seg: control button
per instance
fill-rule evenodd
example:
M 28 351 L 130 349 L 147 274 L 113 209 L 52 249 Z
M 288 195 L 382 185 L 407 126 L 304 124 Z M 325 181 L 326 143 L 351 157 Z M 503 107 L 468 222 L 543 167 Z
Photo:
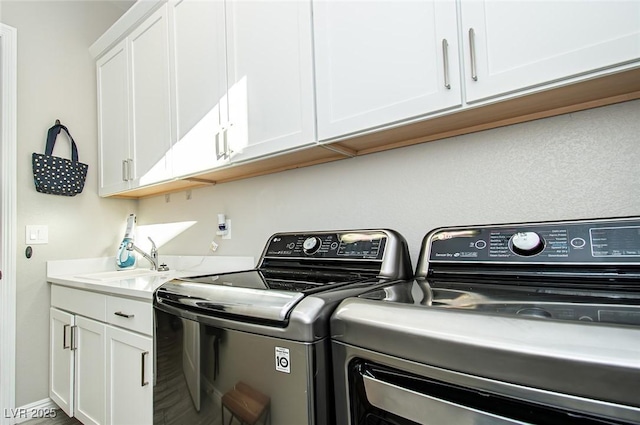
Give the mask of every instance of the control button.
M 595 321 L 589 316 L 582 316 L 578 319 L 581 321 L 587 321 L 591 322 Z
M 530 317 L 543 318 L 552 318 L 552 314 L 547 311 L 541 308 L 535 307 L 531 307 L 533 308 L 524 308 L 517 311 L 516 314 L 518 315 Z
M 305 239 L 303 243 L 303 249 L 304 253 L 309 255 L 313 254 L 319 250 L 321 246 L 322 242 L 320 238 L 318 237 L 310 237 L 306 239 Z
M 295 248 L 295 244 L 294 242 L 290 242 L 292 243 L 287 244 L 287 248 L 291 250 Z
M 333 250 L 337 249 L 338 245 L 338 243 L 337 242 L 333 242 L 330 247 Z
M 487 243 L 483 240 L 479 240 L 475 242 L 475 247 L 478 249 L 484 249 L 487 245 Z
M 571 246 L 575 248 L 582 248 L 586 245 L 586 241 L 582 238 L 573 238 L 570 242 Z
M 510 244 L 513 251 L 516 254 L 524 256 L 532 256 L 541 252 L 544 248 L 544 241 L 536 232 L 520 232 L 513 235 L 510 240 Z

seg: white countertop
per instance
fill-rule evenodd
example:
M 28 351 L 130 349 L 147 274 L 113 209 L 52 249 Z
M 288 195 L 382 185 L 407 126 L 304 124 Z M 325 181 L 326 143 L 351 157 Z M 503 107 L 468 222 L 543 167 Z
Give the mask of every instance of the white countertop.
M 139 276 L 126 276 L 126 270 L 122 279 L 114 273 L 110 273 L 106 276 L 116 275 L 116 277 L 100 278 L 98 273 L 111 272 L 116 272 L 115 261 L 113 257 L 67 260 L 47 261 L 47 281 L 53 284 L 116 295 L 152 300 L 154 291 L 161 285 L 174 278 L 252 269 L 256 266 L 253 257 L 234 256 L 160 256 L 159 262 L 169 265 L 169 271 L 163 272 L 155 272 Z M 143 260 L 142 268 L 138 266 L 137 270 L 146 270 L 146 265 Z

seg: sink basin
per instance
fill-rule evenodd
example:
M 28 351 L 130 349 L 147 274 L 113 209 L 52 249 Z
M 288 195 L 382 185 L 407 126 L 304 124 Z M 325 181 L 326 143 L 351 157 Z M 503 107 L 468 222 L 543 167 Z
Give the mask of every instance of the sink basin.
M 164 276 L 170 272 L 167 271 L 161 272 L 148 269 L 129 269 L 127 270 L 121 270 L 86 274 L 75 276 L 79 278 L 99 281 L 103 282 L 149 276 Z

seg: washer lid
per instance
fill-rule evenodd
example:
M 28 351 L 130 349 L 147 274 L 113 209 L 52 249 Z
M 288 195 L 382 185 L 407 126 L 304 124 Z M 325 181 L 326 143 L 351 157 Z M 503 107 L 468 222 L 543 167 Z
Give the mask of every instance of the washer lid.
M 278 289 L 272 289 L 260 271 L 254 270 L 244 272 L 199 276 L 191 278 L 176 279 L 166 283 L 157 290 L 155 296 L 157 302 L 209 315 L 222 316 L 239 316 L 247 318 L 251 321 L 264 321 L 276 324 L 285 324 L 291 309 L 305 296 L 304 292 L 305 286 L 298 286 L 292 285 Z

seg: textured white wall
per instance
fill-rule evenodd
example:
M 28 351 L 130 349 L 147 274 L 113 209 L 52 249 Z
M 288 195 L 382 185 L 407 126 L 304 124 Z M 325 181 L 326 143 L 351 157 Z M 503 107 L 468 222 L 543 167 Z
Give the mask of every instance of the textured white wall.
M 85 258 L 113 255 L 123 235 L 126 217 L 131 212 L 135 212 L 136 201 L 100 199 L 97 194 L 97 128 L 95 62 L 88 52 L 89 46 L 123 13 L 122 9 L 102 1 L 2 1 L 2 22 L 18 29 L 18 91 L 17 210 L 18 214 L 17 301 L 16 404 L 22 406 L 48 397 L 48 372 L 50 287 L 46 282 L 46 260 Z M 89 164 L 88 176 L 83 193 L 71 198 L 37 193 L 34 189 L 31 166 L 31 153 L 44 151 L 47 130 L 59 118 L 70 130 L 78 146 L 81 161 Z M 33 258 L 25 258 L 24 230 L 26 224 L 44 224 L 49 226 L 49 245 L 33 245 Z M 54 152 L 57 156 L 69 156 L 69 144 L 62 135 L 58 140 Z
M 415 266 L 422 237 L 430 230 L 439 226 L 602 217 L 640 214 L 640 100 L 506 127 L 395 150 L 194 190 L 189 201 L 183 192 L 171 195 L 169 204 L 163 196 L 140 200 L 138 211 L 139 223 L 150 224 L 194 220 L 198 223 L 160 249 L 167 254 L 205 254 L 215 233 L 218 212 L 225 212 L 232 221 L 232 240 L 215 239 L 220 245 L 218 255 L 250 255 L 258 257 L 268 237 L 274 232 L 320 229 L 387 227 L 397 230 L 407 238 Z

